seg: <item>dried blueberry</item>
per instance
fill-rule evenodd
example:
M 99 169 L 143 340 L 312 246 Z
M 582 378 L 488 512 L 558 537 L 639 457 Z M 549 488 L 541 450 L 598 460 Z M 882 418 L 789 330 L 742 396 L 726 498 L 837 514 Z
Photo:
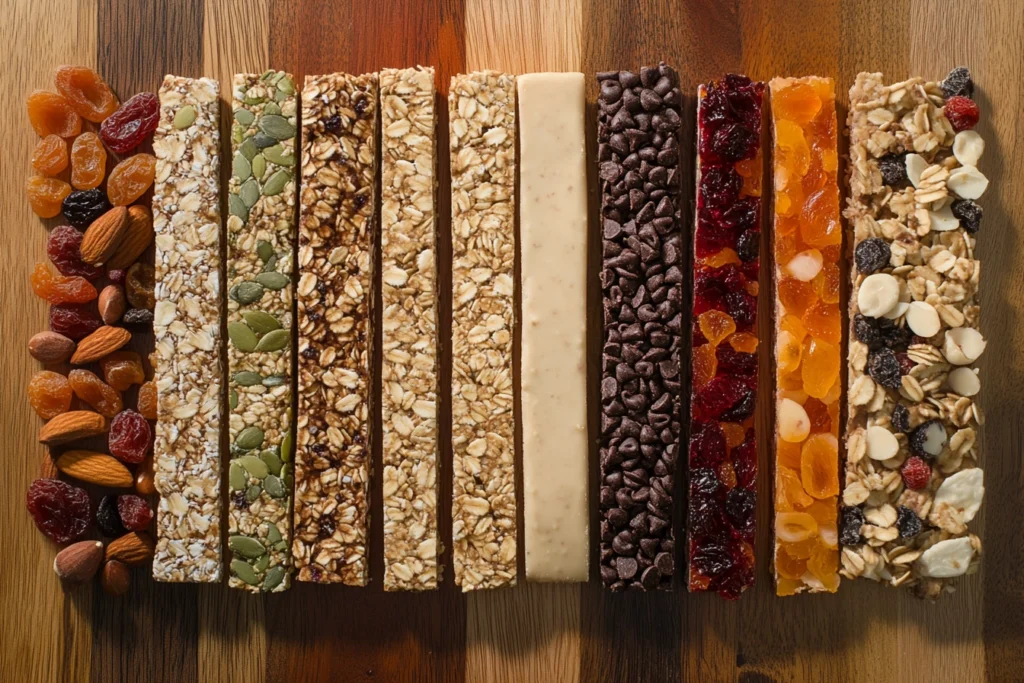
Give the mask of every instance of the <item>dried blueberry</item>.
M 88 228 L 91 223 L 109 210 L 111 206 L 104 192 L 99 189 L 88 190 L 71 192 L 62 202 L 62 212 L 71 225 L 81 230 Z
M 880 319 L 878 327 L 882 344 L 886 347 L 895 352 L 902 351 L 908 347 L 911 337 L 911 333 L 907 328 L 886 319 Z
M 731 554 L 728 549 L 718 544 L 709 542 L 698 548 L 694 554 L 692 560 L 694 566 L 702 575 L 710 577 L 720 577 L 731 572 L 734 562 Z
M 900 537 L 906 539 L 912 538 L 921 532 L 922 528 L 922 522 L 915 512 L 908 507 L 900 505 L 897 509 L 897 525 Z
M 749 130 L 739 123 L 732 123 L 721 126 L 711 137 L 711 150 L 724 159 L 736 161 L 745 157 L 750 149 L 756 145 L 757 141 Z
M 115 538 L 119 537 L 125 534 L 126 530 L 121 520 L 117 505 L 117 495 L 106 495 L 101 498 L 96 511 L 96 521 L 97 527 L 104 536 Z
M 939 456 L 948 443 L 948 436 L 946 430 L 941 421 L 933 419 L 921 424 L 911 432 L 909 439 L 910 448 L 913 453 L 927 460 L 933 460 Z
M 865 521 L 862 510 L 858 507 L 843 507 L 841 511 L 841 520 L 840 541 L 845 546 L 851 546 L 863 543 L 865 539 L 861 535 L 861 529 Z
M 859 243 L 855 249 L 854 258 L 858 271 L 866 275 L 875 272 L 888 265 L 891 257 L 891 251 L 887 242 L 880 238 L 869 238 Z
M 981 206 L 969 199 L 960 199 L 953 202 L 950 208 L 954 216 L 959 219 L 961 225 L 968 233 L 975 233 L 979 230 L 983 212 Z
M 716 493 L 720 485 L 718 481 L 714 470 L 709 468 L 696 468 L 691 472 L 690 479 L 690 486 L 691 492 L 712 495 Z
M 879 159 L 879 169 L 885 184 L 891 186 L 896 186 L 900 185 L 908 180 L 906 168 L 905 154 L 890 153 L 884 156 Z
M 341 119 L 339 115 L 335 114 L 323 120 L 322 124 L 326 132 L 337 135 L 341 132 Z
M 732 489 L 726 497 L 726 513 L 735 528 L 739 530 L 747 530 L 753 522 L 756 502 L 754 493 L 745 489 L 736 487 Z
M 940 86 L 946 98 L 957 96 L 961 96 L 973 98 L 974 90 L 974 85 L 968 68 L 961 66 L 953 69 L 947 76 L 945 80 L 941 82 Z
M 719 416 L 720 421 L 729 422 L 742 423 L 754 414 L 756 403 L 756 396 L 753 391 L 749 391 L 728 410 Z
M 869 318 L 859 313 L 855 315 L 853 328 L 856 339 L 865 344 L 871 349 L 876 349 L 882 346 L 882 336 L 875 319 Z
M 756 230 L 747 230 L 738 238 L 737 243 L 736 250 L 739 257 L 743 262 L 751 262 L 758 258 L 759 254 L 759 250 L 760 232 Z
M 894 408 L 891 418 L 892 427 L 905 434 L 910 432 L 910 417 L 909 410 L 901 403 L 897 403 Z
M 901 379 L 902 375 L 899 361 L 890 349 L 884 348 L 871 352 L 868 357 L 867 370 L 870 377 L 876 382 L 889 389 L 898 390 L 902 387 Z

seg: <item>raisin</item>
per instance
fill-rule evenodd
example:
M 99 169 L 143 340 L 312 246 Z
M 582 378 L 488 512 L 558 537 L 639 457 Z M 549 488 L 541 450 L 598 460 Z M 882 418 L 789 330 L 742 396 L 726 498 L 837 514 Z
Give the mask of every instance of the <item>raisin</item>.
M 102 273 L 102 269 L 84 262 L 80 257 L 80 247 L 83 237 L 81 232 L 70 226 L 65 225 L 56 227 L 50 231 L 47 242 L 47 252 L 51 261 L 61 274 L 67 276 L 80 276 L 90 280 L 98 278 Z
M 862 510 L 858 507 L 842 507 L 841 515 L 840 542 L 845 546 L 850 546 L 862 544 L 865 540 L 861 534 L 861 529 L 865 522 L 865 518 Z
M 154 317 L 152 311 L 145 309 L 134 308 L 127 311 L 122 317 L 122 322 L 127 325 L 149 325 L 153 323 Z
M 63 138 L 73 137 L 80 133 L 82 124 L 81 117 L 74 110 L 68 100 L 59 94 L 40 90 L 36 90 L 27 98 L 26 102 L 30 124 L 41 138 L 53 134 Z
M 117 351 L 103 358 L 100 362 L 105 382 L 118 391 L 125 391 L 134 384 L 142 384 L 144 380 L 144 371 L 141 359 L 138 353 L 130 351 Z
M 92 122 L 99 123 L 116 111 L 118 106 L 117 98 L 98 73 L 89 67 L 64 65 L 58 68 L 55 78 L 55 83 L 58 91 L 79 115 Z
M 718 490 L 720 485 L 714 469 L 709 468 L 694 468 L 690 474 L 690 488 L 691 494 L 702 493 L 706 495 L 713 496 Z
M 728 492 L 725 503 L 726 514 L 736 529 L 742 531 L 752 530 L 754 519 L 754 512 L 756 505 L 755 494 L 751 491 L 741 488 L 735 488 Z
M 339 115 L 335 114 L 323 120 L 322 123 L 324 130 L 329 133 L 336 135 L 341 132 L 341 119 Z
M 38 529 L 56 543 L 63 544 L 77 540 L 85 534 L 89 527 L 91 516 L 91 506 L 88 494 L 85 490 L 57 479 L 37 479 L 30 485 L 27 496 L 26 505 Z
M 960 199 L 953 202 L 950 208 L 954 216 L 959 219 L 961 226 L 968 232 L 973 234 L 979 230 L 983 212 L 981 206 L 969 199 Z
M 750 488 L 755 486 L 757 471 L 757 442 L 755 429 L 751 427 L 747 429 L 744 442 L 733 449 L 732 454 L 733 463 L 738 485 L 744 488 Z
M 67 378 L 58 373 L 44 370 L 34 374 L 28 385 L 29 401 L 32 407 L 39 416 L 45 420 L 50 419 L 71 409 L 72 390 Z
M 63 304 L 51 306 L 49 313 L 49 319 L 50 329 L 76 341 L 80 340 L 102 326 L 102 321 L 99 317 L 94 305 L 88 304 Z
M 98 135 L 92 132 L 86 132 L 76 138 L 72 146 L 71 155 L 71 183 L 76 189 L 85 190 L 96 188 L 102 183 L 106 170 L 107 153 Z
M 750 262 L 756 260 L 759 254 L 760 231 L 751 229 L 744 232 L 737 241 L 736 251 L 740 259 L 744 262 Z
M 727 167 L 713 166 L 702 170 L 702 176 L 700 184 L 700 192 L 708 207 L 727 207 L 738 199 L 743 180 L 734 167 L 731 165 Z
M 128 301 L 134 307 L 151 311 L 155 306 L 155 296 L 154 292 L 155 282 L 155 273 L 153 267 L 147 264 L 137 262 L 128 269 L 125 284 Z
M 50 134 L 38 142 L 32 154 L 31 161 L 32 166 L 41 173 L 48 176 L 55 176 L 62 172 L 68 165 L 68 149 L 66 141 L 59 136 Z
M 698 423 L 692 426 L 689 450 L 689 459 L 691 467 L 703 467 L 714 468 L 726 458 L 726 440 L 723 430 L 717 421 L 709 421 L 702 425 Z
M 42 299 L 52 304 L 77 303 L 85 303 L 97 299 L 97 292 L 94 286 L 86 279 L 80 276 L 53 275 L 44 263 L 37 263 L 30 277 L 32 287 L 35 294 Z
M 737 291 L 726 294 L 724 298 L 727 311 L 735 321 L 739 327 L 746 327 L 752 325 L 756 319 L 757 299 L 745 291 Z
M 126 206 L 132 203 L 146 192 L 154 181 L 156 160 L 154 156 L 149 154 L 136 154 L 118 163 L 111 172 L 107 182 L 107 194 L 110 201 L 114 206 Z
M 875 320 L 858 313 L 854 318 L 854 334 L 857 340 L 867 345 L 871 349 L 881 348 L 882 344 L 882 337 Z
M 889 389 L 898 390 L 902 387 L 901 379 L 902 375 L 899 361 L 891 350 L 884 348 L 870 352 L 867 365 L 868 374 L 874 381 Z
M 126 276 L 126 270 L 122 269 L 113 269 L 108 271 L 107 275 L 111 282 L 115 284 L 124 284 Z
M 139 413 L 129 408 L 117 414 L 111 421 L 108 437 L 108 443 L 110 454 L 128 463 L 138 463 L 143 461 L 149 448 L 152 435 L 151 427 L 144 417 Z
M 879 329 L 881 340 L 884 346 L 894 351 L 901 351 L 906 349 L 909 344 L 911 335 L 908 329 L 893 322 L 893 321 L 885 319 L 879 319 Z
M 62 212 L 71 225 L 81 230 L 85 230 L 99 217 L 110 210 L 111 206 L 105 194 L 99 189 L 72 191 L 64 200 L 62 204 Z
M 151 380 L 141 386 L 138 393 L 137 407 L 140 414 L 147 419 L 152 420 L 157 420 L 157 393 L 155 381 Z
M 90 371 L 82 369 L 73 369 L 68 376 L 68 380 L 76 396 L 104 416 L 110 418 L 118 414 L 123 409 L 123 402 L 120 392 L 106 383 Z
M 921 532 L 922 528 L 922 522 L 915 512 L 908 507 L 902 505 L 897 507 L 897 525 L 900 537 L 906 539 L 912 538 Z
M 136 147 L 155 130 L 159 117 L 159 102 L 156 94 L 143 92 L 135 95 L 102 122 L 100 130 L 101 137 L 108 147 L 117 154 L 126 154 Z
M 153 518 L 153 513 L 147 502 L 140 496 L 132 494 L 124 494 L 117 497 L 117 509 L 122 523 L 128 531 L 145 531 Z
M 972 98 L 974 93 L 974 85 L 968 68 L 962 66 L 954 68 L 940 84 L 940 86 L 946 98 L 957 96 Z
M 98 504 L 95 516 L 97 526 L 101 533 L 105 536 L 113 538 L 117 538 L 123 535 L 127 532 L 121 520 L 118 510 L 118 495 L 107 494 L 103 496 Z
M 856 247 L 854 253 L 854 258 L 858 271 L 866 275 L 885 267 L 889 264 L 891 256 L 891 250 L 888 243 L 883 238 L 869 238 L 859 243 Z
M 908 180 L 906 168 L 906 154 L 892 153 L 884 156 L 879 159 L 879 169 L 885 184 L 894 187 L 900 185 Z
M 894 428 L 905 434 L 910 432 L 910 414 L 906 406 L 901 403 L 897 403 L 894 408 L 891 417 L 891 423 Z
M 71 186 L 59 179 L 42 176 L 32 176 L 27 179 L 25 187 L 26 194 L 33 212 L 41 218 L 54 218 L 60 213 L 63 200 L 71 193 Z

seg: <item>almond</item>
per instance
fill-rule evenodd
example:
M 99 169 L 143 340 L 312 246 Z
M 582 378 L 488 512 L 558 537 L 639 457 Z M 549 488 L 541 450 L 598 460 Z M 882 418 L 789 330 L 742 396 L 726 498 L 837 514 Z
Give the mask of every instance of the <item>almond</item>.
M 60 444 L 101 434 L 107 431 L 108 427 L 106 419 L 98 413 L 86 410 L 66 412 L 56 416 L 44 425 L 40 430 L 38 440 L 42 443 L 49 445 Z
M 99 541 L 80 541 L 63 549 L 55 556 L 53 566 L 55 572 L 68 586 L 74 586 L 90 580 L 96 573 L 104 557 L 103 544 Z
M 68 337 L 52 331 L 45 331 L 36 334 L 29 341 L 29 352 L 36 359 L 45 364 L 59 364 L 69 359 L 75 349 L 75 343 Z
M 154 233 L 152 215 L 150 209 L 145 206 L 136 205 L 128 207 L 128 219 L 126 228 L 120 242 L 112 256 L 108 258 L 106 265 L 108 269 L 126 269 L 135 262 L 152 242 L 154 238 Z
M 129 568 L 122 562 L 115 560 L 111 560 L 104 564 L 100 577 L 100 583 L 104 592 L 111 596 L 116 597 L 126 593 L 130 585 L 130 581 L 131 577 Z
M 154 556 L 154 542 L 146 532 L 132 532 L 113 541 L 107 546 L 105 556 L 107 561 L 117 560 L 130 567 L 142 564 Z
M 80 248 L 80 256 L 84 262 L 94 265 L 100 265 L 110 258 L 117 248 L 128 225 L 128 211 L 126 207 L 120 206 L 111 209 L 99 217 L 89 226 L 84 235 Z
M 61 454 L 56 463 L 57 468 L 62 472 L 81 481 L 116 488 L 130 488 L 133 484 L 133 477 L 130 471 L 117 459 L 107 454 L 84 450 L 71 450 Z
M 109 284 L 100 293 L 98 299 L 98 307 L 101 319 L 107 324 L 111 325 L 119 321 L 126 310 L 127 304 L 124 290 L 121 286 L 114 284 Z
M 80 341 L 77 349 L 70 359 L 72 364 L 86 364 L 98 360 L 119 349 L 129 342 L 131 338 L 130 332 L 123 328 L 106 325 L 99 328 Z

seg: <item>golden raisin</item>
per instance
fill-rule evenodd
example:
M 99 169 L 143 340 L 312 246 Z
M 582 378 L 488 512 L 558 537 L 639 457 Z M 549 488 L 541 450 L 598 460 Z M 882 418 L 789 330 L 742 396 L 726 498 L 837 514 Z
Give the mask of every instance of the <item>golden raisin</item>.
M 98 412 L 106 417 L 111 418 L 122 410 L 123 404 L 121 393 L 104 382 L 92 372 L 82 369 L 76 369 L 69 372 L 68 380 L 72 389 L 77 397 L 88 404 Z
M 102 183 L 106 170 L 107 153 L 98 135 L 91 132 L 86 132 L 77 137 L 72 145 L 71 156 L 71 183 L 76 189 L 83 190 L 96 188 Z
M 119 103 L 115 95 L 95 70 L 87 67 L 66 65 L 58 68 L 55 79 L 56 86 L 59 92 L 79 115 L 98 124 L 118 109 Z
M 111 172 L 107 182 L 107 193 L 112 206 L 126 206 L 132 203 L 148 190 L 154 181 L 156 160 L 154 156 L 149 154 L 137 154 L 118 163 Z
M 146 419 L 153 420 L 157 419 L 157 393 L 155 381 L 151 380 L 141 385 L 139 391 L 137 404 L 138 412 L 143 415 Z
M 27 179 L 25 187 L 27 196 L 31 207 L 34 213 L 43 218 L 54 218 L 61 212 L 62 202 L 71 193 L 71 187 L 66 183 L 58 179 L 41 176 L 32 176 Z
M 128 269 L 125 281 L 126 295 L 130 304 L 134 307 L 152 311 L 155 306 L 155 297 L 154 293 L 155 283 L 155 272 L 153 266 L 141 262 L 137 262 Z
M 71 405 L 72 391 L 67 378 L 58 373 L 50 371 L 40 371 L 35 374 L 30 381 L 28 387 L 29 401 L 36 413 L 43 419 L 50 419 L 69 410 Z
M 103 358 L 100 362 L 105 382 L 119 391 L 125 391 L 134 384 L 142 384 L 145 378 L 141 358 L 138 353 L 131 351 L 117 351 Z
M 41 139 L 34 149 L 31 159 L 32 166 L 43 175 L 55 176 L 62 172 L 68 165 L 68 150 L 66 141 L 59 136 L 51 134 Z
M 80 134 L 82 124 L 81 117 L 74 110 L 66 99 L 59 94 L 40 90 L 36 90 L 27 98 L 26 102 L 30 123 L 41 138 L 53 134 L 66 138 Z
M 94 286 L 82 276 L 72 276 L 54 275 L 43 263 L 37 263 L 30 277 L 33 290 L 36 295 L 52 304 L 84 303 L 97 299 L 97 292 Z

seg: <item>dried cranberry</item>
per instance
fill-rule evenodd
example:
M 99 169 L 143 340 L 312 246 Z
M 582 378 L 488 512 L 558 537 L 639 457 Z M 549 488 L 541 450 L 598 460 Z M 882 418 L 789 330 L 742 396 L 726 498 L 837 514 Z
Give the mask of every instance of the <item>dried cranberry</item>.
M 137 495 L 131 494 L 125 494 L 117 497 L 117 508 L 119 516 L 125 528 L 132 531 L 143 531 L 148 527 L 153 517 L 153 513 L 145 499 Z
M 756 505 L 756 498 L 754 492 L 738 487 L 730 490 L 725 502 L 726 513 L 735 528 L 741 531 L 752 531 L 755 517 L 754 512 Z
M 703 420 L 714 420 L 731 408 L 747 395 L 749 390 L 743 382 L 736 378 L 719 376 L 714 378 L 700 390 L 694 400 L 693 412 L 695 418 Z
M 90 280 L 97 279 L 102 273 L 102 269 L 84 262 L 80 256 L 80 246 L 83 239 L 83 233 L 68 225 L 54 227 L 50 232 L 47 241 L 47 254 L 53 264 L 62 275 L 69 276 L 80 276 Z
M 752 326 L 756 319 L 757 303 L 756 298 L 752 296 L 746 291 L 736 291 L 725 295 L 726 312 L 733 318 L 737 325 L 742 328 Z
M 110 209 L 111 205 L 103 191 L 97 188 L 83 191 L 72 191 L 62 202 L 62 213 L 71 225 L 81 230 L 88 228 L 94 221 Z
M 756 375 L 758 360 L 755 354 L 741 352 L 734 349 L 728 344 L 719 344 L 716 350 L 718 372 L 736 376 L 752 377 Z
M 711 152 L 724 160 L 737 161 L 742 159 L 749 155 L 752 149 L 756 149 L 756 142 L 752 133 L 744 126 L 738 123 L 729 123 L 718 128 L 710 137 L 710 149 L 702 150 L 703 155 Z
M 703 423 L 694 423 L 691 428 L 691 433 L 689 449 L 689 461 L 691 467 L 705 467 L 714 468 L 725 459 L 727 446 L 724 432 L 716 420 Z
M 974 128 L 977 124 L 980 118 L 980 111 L 977 103 L 967 97 L 959 96 L 954 96 L 947 99 L 945 103 L 944 112 L 954 131 L 958 132 Z
M 757 446 L 755 429 L 752 427 L 747 429 L 744 442 L 732 449 L 732 456 L 734 469 L 737 479 L 737 485 L 744 488 L 750 488 L 756 485 L 757 465 Z
M 110 454 L 128 463 L 138 463 L 144 460 L 149 448 L 152 436 L 151 427 L 144 417 L 139 413 L 129 408 L 117 414 L 111 421 L 108 437 L 108 443 Z
M 909 356 L 906 352 L 901 352 L 896 354 L 896 357 L 900 364 L 900 370 L 903 375 L 908 375 L 915 366 L 916 364 Z
M 753 415 L 756 407 L 756 395 L 754 391 L 748 389 L 744 395 L 728 410 L 722 413 L 719 417 L 720 421 L 727 422 L 742 423 Z
M 115 538 L 119 537 L 125 534 L 126 530 L 122 522 L 118 509 L 117 495 L 110 494 L 102 497 L 98 505 L 95 516 L 97 527 L 104 536 Z
M 700 545 L 691 560 L 695 568 L 702 574 L 709 577 L 718 577 L 730 572 L 734 566 L 733 556 L 724 545 L 709 542 Z
M 862 510 L 858 507 L 842 507 L 841 515 L 840 542 L 845 546 L 850 546 L 862 544 L 865 540 L 861 534 L 861 530 L 865 522 L 865 518 Z
M 712 497 L 699 494 L 691 496 L 689 507 L 689 531 L 692 537 L 714 537 L 725 533 L 728 528 L 728 524 L 719 501 Z
M 720 166 L 714 166 L 703 168 L 701 172 L 700 187 L 701 196 L 707 206 L 716 207 L 728 206 L 737 200 L 742 186 L 742 178 L 732 165 L 726 167 Z
M 87 336 L 103 325 L 99 316 L 94 302 L 83 304 L 70 304 L 54 305 L 50 307 L 49 320 L 51 330 L 77 341 Z
M 747 230 L 738 238 L 736 249 L 738 255 L 741 260 L 745 262 L 750 262 L 756 260 L 759 256 L 760 231 L 756 230 Z
M 901 475 L 905 486 L 910 489 L 915 490 L 919 490 L 927 487 L 931 477 L 931 468 L 925 460 L 920 457 L 915 455 L 908 458 L 901 467 Z
M 31 483 L 27 494 L 26 505 L 37 527 L 43 533 L 56 543 L 61 544 L 67 543 L 80 539 L 88 529 L 91 518 L 91 507 L 88 493 L 83 489 L 56 479 L 37 479 Z
M 136 147 L 156 129 L 159 118 L 159 100 L 155 94 L 143 92 L 137 94 L 124 103 L 120 108 L 104 120 L 100 127 L 100 134 L 105 144 L 113 151 L 119 154 L 126 154 Z
M 127 271 L 123 269 L 115 269 L 108 271 L 107 275 L 111 282 L 115 284 L 124 284 L 126 279 L 126 275 Z

